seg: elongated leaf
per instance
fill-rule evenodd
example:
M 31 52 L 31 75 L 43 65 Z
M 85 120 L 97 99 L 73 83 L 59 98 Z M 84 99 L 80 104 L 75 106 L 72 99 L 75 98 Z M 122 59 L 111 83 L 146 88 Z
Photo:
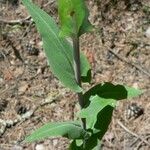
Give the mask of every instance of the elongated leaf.
M 34 20 L 38 29 L 38 30 L 42 37 L 43 42 L 43 46 L 50 66 L 52 71 L 63 84 L 68 87 L 72 90 L 76 92 L 80 92 L 82 91 L 81 87 L 79 87 L 77 83 L 74 75 L 73 62 L 73 49 L 69 42 L 66 39 L 62 38 L 59 37 L 59 30 L 54 20 L 45 12 L 35 5 L 29 0 L 22 0 L 24 4 L 28 10 L 30 14 Z M 86 66 L 84 67 L 85 68 L 81 67 L 81 73 L 85 78 L 89 71 L 90 70 L 88 61 L 87 60 L 83 54 L 81 56 L 81 66 Z
M 85 108 L 80 111 L 80 117 L 82 118 L 86 118 L 87 124 L 89 129 L 94 129 L 94 125 L 96 124 L 97 120 L 97 116 L 100 111 L 101 111 L 107 106 L 115 107 L 116 103 L 116 100 L 112 99 L 108 99 L 102 98 L 97 95 L 95 96 L 94 96 L 90 98 L 90 102 L 89 106 Z M 106 117 L 104 116 L 108 114 L 106 114 L 105 113 L 103 117 Z
M 49 123 L 45 125 L 38 129 L 33 133 L 25 139 L 25 142 L 32 142 L 38 140 L 43 140 L 44 138 L 60 136 L 66 137 L 70 139 L 80 139 L 84 138 L 84 135 L 85 137 L 87 133 L 86 132 L 81 126 L 79 123 L 75 122 L 55 122 L 53 123 Z
M 134 97 L 139 95 L 143 92 L 139 90 L 131 87 L 121 85 L 117 84 L 119 85 L 114 85 L 111 83 L 107 82 L 103 84 L 99 84 L 93 87 L 83 95 L 84 99 L 87 104 L 89 103 L 89 99 L 91 96 L 98 95 L 99 97 L 111 99 L 120 100 Z
M 58 10 L 60 18 L 61 24 L 61 30 L 60 35 L 63 36 L 73 36 L 74 34 L 76 35 L 80 35 L 86 32 L 91 30 L 93 28 L 88 20 L 88 15 L 89 17 L 88 11 L 85 4 L 84 0 L 58 0 Z

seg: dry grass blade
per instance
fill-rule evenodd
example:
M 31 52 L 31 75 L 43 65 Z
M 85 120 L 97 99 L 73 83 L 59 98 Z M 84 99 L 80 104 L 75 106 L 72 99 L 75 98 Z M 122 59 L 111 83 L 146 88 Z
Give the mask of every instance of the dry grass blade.
M 149 146 L 150 146 L 150 143 L 145 139 L 135 133 L 131 131 L 126 127 L 119 121 L 117 121 L 118 125 L 125 130 L 125 131 L 134 136 L 141 140 L 141 141 L 145 143 Z

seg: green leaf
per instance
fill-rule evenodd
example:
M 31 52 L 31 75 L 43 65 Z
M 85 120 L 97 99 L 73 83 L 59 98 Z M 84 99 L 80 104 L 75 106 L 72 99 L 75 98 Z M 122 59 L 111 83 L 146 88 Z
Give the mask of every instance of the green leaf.
M 86 142 L 87 150 L 96 150 L 97 148 L 98 142 L 100 145 L 100 140 L 101 142 L 102 138 L 108 129 L 109 125 L 111 122 L 111 121 L 113 110 L 116 105 L 117 100 L 109 99 L 102 98 L 96 95 L 90 98 L 90 102 L 89 106 L 88 106 L 80 111 L 80 117 L 82 118 L 86 118 L 87 126 L 88 131 L 91 131 L 92 132 L 91 136 Z
M 92 88 L 83 95 L 84 100 L 86 103 L 85 108 L 81 110 L 80 115 L 81 118 L 86 118 L 87 122 L 87 125 L 89 129 L 92 129 L 93 135 L 97 136 L 97 138 L 101 140 L 107 130 L 109 125 L 111 121 L 112 113 L 117 101 L 115 100 L 119 100 L 129 98 L 140 95 L 142 93 L 141 91 L 134 88 L 129 87 L 121 85 L 115 85 L 106 82 L 106 83 L 97 85 Z
M 110 99 L 120 100 L 134 97 L 139 95 L 142 94 L 142 91 L 139 90 L 131 87 L 121 85 L 117 84 L 119 85 L 114 85 L 111 83 L 107 82 L 103 84 L 99 84 L 93 87 L 85 93 L 83 97 L 85 102 L 88 104 L 89 104 L 89 99 L 91 96 L 98 95 L 98 96 L 103 98 Z
M 25 139 L 25 142 L 31 142 L 39 140 L 43 140 L 44 138 L 60 136 L 66 137 L 70 139 L 80 139 L 85 138 L 83 137 L 87 135 L 86 131 L 82 128 L 80 124 L 76 122 L 55 122 L 53 123 L 48 123 L 43 126 L 42 127 L 38 129 Z
M 132 87 L 124 86 L 127 92 L 127 98 L 132 98 L 140 95 L 144 92 L 140 90 Z
M 97 118 L 97 120 L 92 131 L 92 133 L 91 137 L 86 140 L 86 145 L 85 143 L 86 147 L 85 150 L 100 150 L 101 148 L 101 141 L 104 135 L 108 129 L 109 125 L 111 122 L 112 115 L 113 111 L 114 108 L 111 106 L 109 105 L 105 107 L 98 113 Z
M 58 0 L 58 11 L 61 23 L 61 30 L 60 35 L 63 36 L 67 36 L 80 35 L 88 31 L 91 31 L 92 27 L 89 21 L 88 20 L 88 16 L 89 16 L 87 7 L 86 6 L 84 0 Z
M 45 12 L 35 5 L 29 0 L 22 0 L 24 4 L 28 10 L 30 14 L 35 22 L 39 32 L 41 34 L 43 42 L 43 47 L 45 51 L 46 55 L 48 59 L 49 64 L 52 71 L 63 84 L 67 87 L 76 92 L 80 92 L 83 90 L 78 85 L 75 78 L 73 66 L 73 48 L 69 42 L 66 39 L 62 38 L 59 37 L 59 29 L 56 24 L 52 17 L 51 17 Z M 88 79 L 89 78 L 88 74 L 89 70 L 90 70 L 88 61 L 87 60 L 83 54 L 81 54 L 81 75 L 86 78 Z
M 83 145 L 79 146 L 78 147 L 77 140 L 73 140 L 70 145 L 69 148 L 69 150 L 83 150 L 82 146 Z
M 70 145 L 69 150 L 100 150 L 100 144 L 101 144 L 99 139 L 98 139 L 97 135 L 93 134 L 89 139 L 85 140 L 86 142 L 85 141 L 85 146 L 83 149 L 83 139 L 82 141 L 80 140 L 73 140 Z
M 82 52 L 80 56 L 81 64 L 81 78 L 82 82 L 86 82 L 90 83 L 91 79 L 91 68 L 90 70 L 91 67 L 87 59 L 83 54 Z
M 87 127 L 90 129 L 94 129 L 94 127 L 97 121 L 97 116 L 99 113 L 101 111 L 107 106 L 115 107 L 116 103 L 116 100 L 112 99 L 108 99 L 102 98 L 97 95 L 90 98 L 90 103 L 88 107 L 84 108 L 80 111 L 80 114 L 79 114 L 81 118 L 86 118 L 87 123 Z M 104 117 L 108 114 L 106 112 L 103 117 Z
M 99 135 L 97 134 L 92 134 L 92 135 L 87 141 L 86 139 L 85 150 L 101 150 L 101 141 L 99 139 Z

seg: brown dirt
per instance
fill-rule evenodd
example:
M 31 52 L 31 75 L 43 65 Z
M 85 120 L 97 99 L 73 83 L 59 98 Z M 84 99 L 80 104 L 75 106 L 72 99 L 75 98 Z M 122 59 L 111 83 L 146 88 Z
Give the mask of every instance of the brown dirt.
M 94 32 L 85 35 L 81 37 L 81 48 L 88 57 L 93 68 L 92 72 L 93 76 L 92 86 L 100 82 L 109 82 L 125 84 L 131 86 L 141 89 L 145 92 L 143 95 L 130 101 L 123 101 L 119 102 L 114 114 L 109 130 L 103 140 L 103 150 L 112 150 L 134 150 L 138 149 L 143 150 L 149 150 L 148 141 L 150 144 L 150 104 L 149 100 L 150 92 L 150 39 L 144 35 L 149 26 L 150 28 L 150 4 L 149 0 L 102 0 L 100 4 L 99 0 L 88 1 L 88 4 L 90 11 L 90 19 L 93 24 L 96 27 Z M 43 149 L 50 150 L 63 150 L 67 149 L 68 140 L 61 138 L 48 139 L 42 142 L 36 142 L 32 144 L 18 144 L 24 137 L 43 124 L 50 121 L 60 121 L 73 119 L 75 116 L 73 112 L 79 109 L 76 100 L 76 96 L 63 86 L 53 75 L 47 65 L 47 62 L 41 46 L 41 39 L 38 34 L 34 24 L 30 24 L 30 19 L 28 22 L 20 24 L 12 24 L 0 22 L 0 103 L 0 119 L 13 121 L 20 116 L 40 105 L 46 98 L 58 96 L 56 101 L 54 103 L 43 106 L 36 110 L 34 114 L 30 118 L 6 128 L 5 132 L 0 136 L 0 150 L 14 150 L 23 149 L 30 150 L 38 149 L 37 146 L 44 146 Z M 17 6 L 15 0 L 11 1 L 7 1 L 0 0 L 0 19 L 7 21 L 26 18 L 28 14 L 25 8 L 19 0 Z M 144 109 L 144 113 L 136 118 L 132 117 L 129 119 L 127 115 L 128 108 L 132 103 L 136 103 L 140 107 Z M 57 19 L 57 13 L 56 4 L 54 3 L 43 8 L 52 16 Z M 47 5 L 47 0 L 38 0 L 37 3 L 41 6 Z M 128 131 L 129 130 L 138 135 L 138 138 Z M 120 121 L 124 126 L 126 128 L 120 127 Z M 3 126 L 0 122 L 0 133 Z M 115 56 L 111 51 L 115 52 L 119 57 Z M 148 140 L 146 144 L 142 139 Z M 85 85 L 86 88 L 90 86 Z M 30 45 L 32 50 L 30 51 Z

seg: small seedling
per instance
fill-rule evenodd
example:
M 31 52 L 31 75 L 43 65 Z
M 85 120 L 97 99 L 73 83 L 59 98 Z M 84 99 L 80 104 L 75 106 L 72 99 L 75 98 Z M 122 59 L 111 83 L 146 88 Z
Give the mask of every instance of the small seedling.
M 37 130 L 25 139 L 26 142 L 32 142 L 38 140 L 42 140 L 49 137 L 60 136 L 66 137 L 71 139 L 71 143 L 69 147 L 70 150 L 96 150 L 100 149 L 100 144 L 103 137 L 106 132 L 111 121 L 113 111 L 116 105 L 117 101 L 124 99 L 131 98 L 140 95 L 141 91 L 127 86 L 119 85 L 114 85 L 111 83 L 99 83 L 87 91 L 82 88 L 82 83 L 86 82 L 90 83 L 91 79 L 91 70 L 90 65 L 87 59 L 84 55 L 79 49 L 79 37 L 83 34 L 92 30 L 92 26 L 88 19 L 89 13 L 84 1 L 85 0 L 58 0 L 58 9 L 60 21 L 60 29 L 53 19 L 49 15 L 34 4 L 29 0 L 22 0 L 24 5 L 25 5 L 33 19 L 42 38 L 43 42 L 43 47 L 45 51 L 49 65 L 52 71 L 61 82 L 68 88 L 77 93 L 79 103 L 81 107 L 80 113 L 78 112 L 80 120 L 63 122 L 53 122 L 46 124 Z M 69 37 L 72 39 L 72 45 L 65 39 Z

